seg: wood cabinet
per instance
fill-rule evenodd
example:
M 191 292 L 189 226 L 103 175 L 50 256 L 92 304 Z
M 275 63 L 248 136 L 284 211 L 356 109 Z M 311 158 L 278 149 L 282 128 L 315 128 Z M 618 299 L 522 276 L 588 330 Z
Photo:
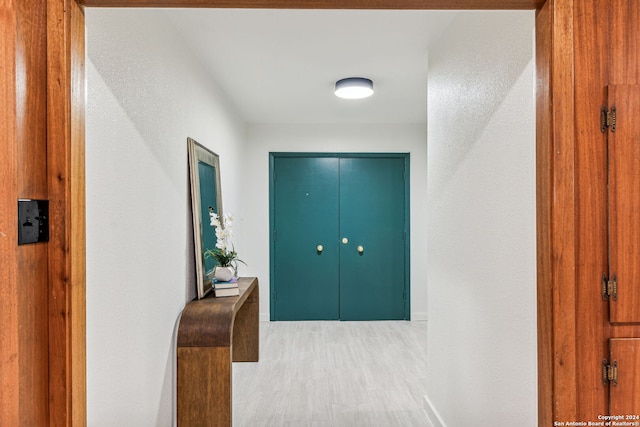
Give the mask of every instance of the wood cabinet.
M 603 282 L 603 297 L 608 310 L 608 347 L 603 370 L 607 374 L 603 380 L 608 397 L 608 413 L 613 416 L 636 417 L 640 415 L 640 290 L 640 121 L 640 34 L 636 28 L 640 18 L 640 8 L 636 0 L 612 0 L 608 2 L 609 76 L 606 90 L 607 98 L 605 104 L 605 129 L 607 153 L 608 258 L 609 262 L 607 276 Z M 624 421 L 635 423 L 639 419 L 625 419 Z
M 610 339 L 610 351 L 611 365 L 609 365 L 609 370 L 611 379 L 608 381 L 610 385 L 610 397 L 609 414 L 613 416 L 620 416 L 624 417 L 623 421 L 634 423 L 640 422 L 640 390 L 638 386 L 640 382 L 640 339 L 634 338 Z
M 602 280 L 602 296 L 608 301 L 610 330 L 609 341 L 609 353 L 603 363 L 603 381 L 609 388 L 609 415 L 636 416 L 640 415 L 640 347 L 640 259 L 640 122 L 640 85 L 609 85 L 607 106 L 603 108 L 603 128 L 607 136 L 608 160 L 608 200 L 609 234 L 608 242 L 609 270 Z
M 640 85 L 618 85 L 608 87 L 609 121 L 608 143 L 609 199 L 609 274 L 605 298 L 610 300 L 610 314 L 609 319 L 612 324 L 629 323 L 640 323 L 640 234 L 640 124 L 637 120 L 640 116 Z
M 549 288 L 542 287 L 554 301 L 554 333 L 546 340 L 542 334 L 538 345 L 541 352 L 553 341 L 553 354 L 539 366 L 539 373 L 553 371 L 553 421 L 562 422 L 569 420 L 597 422 L 602 415 L 633 415 L 640 412 L 634 396 L 640 389 L 635 373 L 631 348 L 636 345 L 640 351 L 640 316 L 637 309 L 640 298 L 640 216 L 640 128 L 636 123 L 639 114 L 640 54 L 640 33 L 634 29 L 640 17 L 640 6 L 636 0 L 574 0 L 554 4 L 567 13 L 573 26 L 572 39 L 561 38 L 572 45 L 571 77 L 575 83 L 574 91 L 567 97 L 554 97 L 555 103 L 571 99 L 570 110 L 575 120 L 573 129 L 562 135 L 550 151 L 538 151 L 553 162 L 569 159 L 564 165 L 575 175 L 566 188 L 571 195 L 567 210 L 554 212 L 559 220 L 554 226 L 554 233 L 569 232 L 556 249 L 557 257 L 551 263 L 567 261 L 571 268 L 555 271 L 551 277 L 545 278 L 543 268 L 538 279 L 554 285 Z M 541 381 L 541 402 L 548 397 L 551 389 Z M 556 178 L 539 169 L 539 181 Z M 574 228 L 565 229 L 572 217 Z M 624 340 L 624 351 L 620 351 L 620 339 Z M 564 122 L 565 116 L 558 116 L 559 123 Z M 618 380 L 614 382 L 616 362 Z M 541 420 L 547 416 L 541 412 Z
M 259 291 L 257 278 L 239 278 L 240 295 L 236 297 L 215 298 L 211 294 L 200 300 L 194 300 L 186 305 L 180 318 L 177 342 L 177 410 L 178 426 L 187 427 L 195 427 L 230 426 L 232 422 L 232 362 L 257 362 L 259 357 Z

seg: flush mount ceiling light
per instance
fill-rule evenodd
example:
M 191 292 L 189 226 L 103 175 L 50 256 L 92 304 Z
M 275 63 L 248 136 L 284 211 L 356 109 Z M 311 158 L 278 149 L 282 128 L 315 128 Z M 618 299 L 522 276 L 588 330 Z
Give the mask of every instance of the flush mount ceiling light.
M 359 77 L 349 77 L 337 81 L 335 85 L 335 95 L 344 99 L 359 99 L 368 97 L 373 94 L 373 83 L 370 79 Z

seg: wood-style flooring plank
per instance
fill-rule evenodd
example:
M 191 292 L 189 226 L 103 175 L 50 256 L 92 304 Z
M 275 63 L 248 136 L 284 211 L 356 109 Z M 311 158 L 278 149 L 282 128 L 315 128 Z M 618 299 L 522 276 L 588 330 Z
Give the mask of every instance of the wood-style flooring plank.
M 233 411 L 234 426 L 396 426 L 428 426 L 423 406 L 423 399 L 426 392 L 427 360 L 427 322 L 380 322 L 282 322 L 260 323 L 260 363 L 233 363 Z

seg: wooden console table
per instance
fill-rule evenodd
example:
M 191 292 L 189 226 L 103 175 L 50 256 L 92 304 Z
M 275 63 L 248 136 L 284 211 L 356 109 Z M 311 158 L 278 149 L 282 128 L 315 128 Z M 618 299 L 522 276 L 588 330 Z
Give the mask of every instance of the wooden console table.
M 259 291 L 257 278 L 239 278 L 240 295 L 235 297 L 214 298 L 211 294 L 200 300 L 193 300 L 186 305 L 182 313 L 178 328 L 177 347 L 177 411 L 178 427 L 214 426 L 230 426 L 232 421 L 232 361 L 248 361 L 257 362 L 259 357 Z

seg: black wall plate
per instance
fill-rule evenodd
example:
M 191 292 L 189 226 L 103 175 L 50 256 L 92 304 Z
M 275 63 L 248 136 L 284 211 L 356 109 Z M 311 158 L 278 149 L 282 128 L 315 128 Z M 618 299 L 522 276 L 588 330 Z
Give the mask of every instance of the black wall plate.
M 21 245 L 25 244 L 49 241 L 49 200 L 18 199 L 18 244 Z

